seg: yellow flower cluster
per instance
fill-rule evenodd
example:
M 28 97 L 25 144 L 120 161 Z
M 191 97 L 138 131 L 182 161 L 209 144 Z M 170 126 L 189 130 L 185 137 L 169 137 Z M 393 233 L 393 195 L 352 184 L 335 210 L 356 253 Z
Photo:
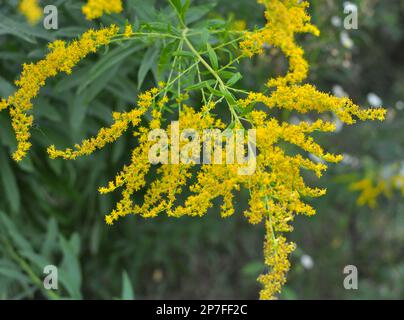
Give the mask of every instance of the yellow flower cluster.
M 88 0 L 87 4 L 82 7 L 82 11 L 88 20 L 92 20 L 100 17 L 106 13 L 107 14 L 118 13 L 122 12 L 123 8 L 121 0 Z
M 170 216 L 180 216 L 184 214 L 180 206 L 176 206 L 176 195 L 181 194 L 191 175 L 190 170 L 193 164 L 163 164 L 157 171 L 159 178 L 154 181 L 147 189 L 142 204 L 134 204 L 130 198 L 131 195 L 146 185 L 145 179 L 145 175 L 150 169 L 148 158 L 150 148 L 153 143 L 147 140 L 149 129 L 160 128 L 160 112 L 154 111 L 152 121 L 149 128 L 144 127 L 139 130 L 138 134 L 141 147 L 134 150 L 135 162 L 129 165 L 135 167 L 130 171 L 124 170 L 115 177 L 115 182 L 111 182 L 108 188 L 101 188 L 99 192 L 104 193 L 114 191 L 117 186 L 124 187 L 122 200 L 118 203 L 116 207 L 106 218 L 107 223 L 111 224 L 119 218 L 129 214 L 138 214 L 146 218 L 156 217 L 160 213 L 165 212 Z M 223 127 L 220 121 L 216 120 L 210 115 L 205 116 L 196 112 L 191 108 L 183 106 L 179 121 L 179 130 L 191 128 L 197 130 L 201 130 L 213 127 Z M 216 192 L 223 192 L 223 188 L 216 188 Z M 169 126 L 167 131 L 171 133 L 171 127 Z M 169 140 L 173 138 L 169 133 Z
M 380 195 L 389 191 L 385 182 L 384 181 L 380 181 L 375 184 L 370 178 L 366 178 L 354 183 L 350 186 L 350 190 L 355 191 L 360 191 L 360 195 L 357 200 L 357 204 L 361 206 L 367 205 L 371 208 L 375 208 L 377 204 L 377 200 Z
M 340 98 L 318 91 L 314 86 L 307 84 L 301 85 L 280 86 L 273 91 L 269 97 L 261 93 L 252 92 L 244 99 L 239 100 L 240 105 L 245 108 L 252 104 L 261 103 L 271 109 L 276 107 L 285 109 L 298 111 L 299 113 L 318 112 L 318 113 L 331 112 L 335 113 L 341 121 L 347 124 L 352 124 L 356 123 L 356 118 L 360 120 L 383 120 L 386 114 L 386 110 L 382 108 L 366 109 L 362 109 L 348 98 Z
M 200 133 L 205 130 L 231 128 L 210 112 L 217 106 L 214 100 L 205 101 L 200 111 L 185 104 L 189 97 L 179 85 L 173 96 L 170 84 L 159 83 L 159 88 L 153 88 L 139 95 L 136 108 L 126 112 L 113 114 L 114 122 L 110 127 L 101 129 L 97 135 L 78 144 L 73 149 L 59 150 L 54 146 L 48 148 L 49 157 L 73 160 L 80 156 L 88 155 L 110 143 L 114 142 L 128 130 L 130 125 L 138 128 L 133 132 L 136 145 L 133 149 L 130 163 L 123 168 L 108 185 L 99 189 L 101 195 L 121 189 L 121 199 L 104 219 L 109 226 L 122 217 L 133 213 L 149 219 L 165 212 L 172 217 L 205 215 L 218 199 L 222 201 L 221 216 L 225 218 L 234 214 L 234 196 L 241 192 L 249 192 L 249 208 L 243 213 L 252 224 L 264 222 L 266 227 L 266 238 L 264 246 L 265 263 L 270 271 L 257 279 L 264 285 L 260 295 L 261 299 L 273 299 L 286 281 L 286 275 L 290 267 L 288 257 L 295 247 L 281 233 L 293 231 L 292 223 L 296 214 L 313 215 L 316 211 L 303 200 L 307 197 L 319 197 L 325 194 L 326 190 L 307 186 L 302 176 L 303 169 L 319 177 L 327 168 L 326 162 L 339 162 L 343 156 L 327 153 L 312 137 L 313 132 L 331 132 L 335 130 L 335 124 L 323 120 L 293 124 L 280 122 L 269 114 L 274 107 L 304 113 L 335 113 L 344 123 L 352 124 L 359 120 L 383 120 L 386 112 L 383 108 L 371 109 L 362 109 L 347 98 L 338 98 L 319 91 L 312 85 L 301 83 L 307 78 L 308 66 L 303 49 L 296 44 L 295 37 L 297 33 L 308 32 L 318 36 L 319 30 L 310 23 L 310 17 L 307 13 L 308 2 L 293 0 L 259 0 L 265 7 L 266 24 L 264 28 L 253 32 L 245 32 L 240 47 L 245 57 L 264 53 L 264 46 L 278 47 L 289 61 L 289 69 L 286 75 L 268 81 L 269 93 L 251 92 L 229 104 L 235 129 L 240 129 L 245 120 L 256 132 L 256 164 L 255 173 L 251 175 L 240 175 L 238 171 L 246 165 L 233 161 L 216 164 L 178 163 L 151 165 L 149 151 L 156 144 L 148 138 L 152 129 L 167 129 L 168 146 L 177 137 L 173 136 L 172 124 L 164 126 L 162 113 L 168 106 L 179 105 L 178 124 L 180 130 L 191 128 Z M 14 158 L 20 161 L 30 146 L 29 139 L 32 116 L 27 113 L 32 107 L 31 101 L 48 78 L 62 72 L 70 73 L 73 66 L 99 46 L 107 44 L 117 32 L 116 26 L 98 31 L 89 31 L 80 39 L 67 46 L 63 41 L 57 41 L 50 46 L 51 53 L 43 60 L 35 64 L 25 65 L 20 80 L 16 82 L 20 89 L 11 97 L 0 102 L 0 110 L 9 107 L 19 146 Z M 90 0 L 83 10 L 89 20 L 98 17 L 105 12 L 119 12 L 122 8 L 121 1 L 100 1 Z M 148 126 L 139 126 L 142 117 L 151 108 L 151 119 Z M 284 143 L 295 146 L 296 153 L 290 154 L 283 149 Z M 149 184 L 145 177 L 151 172 L 156 171 L 157 178 Z M 124 32 L 124 38 L 130 38 L 134 31 L 128 25 Z M 210 72 L 215 72 L 202 57 L 197 57 Z M 310 153 L 323 161 L 317 163 L 307 157 Z M 254 107 L 258 104 L 266 105 L 266 112 Z M 178 200 L 183 193 L 189 194 L 184 201 Z M 237 149 L 237 153 L 245 155 L 246 151 Z M 242 119 L 237 113 L 244 110 Z M 205 137 L 198 144 L 206 142 Z M 171 146 L 168 151 L 174 154 Z
M 370 178 L 364 178 L 350 185 L 350 190 L 359 192 L 359 196 L 356 203 L 360 206 L 367 206 L 371 208 L 375 208 L 377 206 L 379 198 L 382 196 L 391 197 L 394 190 L 399 190 L 404 197 L 404 175 L 400 174 L 396 174 L 386 178 L 379 177 L 376 181 Z
M 245 31 L 247 28 L 247 22 L 244 20 L 235 20 L 232 24 L 232 29 L 235 31 Z
M 295 33 L 311 33 L 315 35 L 319 35 L 319 30 L 310 23 L 310 16 L 306 13 L 306 9 L 310 4 L 306 1 L 286 0 L 258 0 L 258 2 L 264 4 L 266 8 L 265 15 L 267 20 L 266 27 L 260 30 L 248 33 L 245 39 L 239 44 L 245 55 L 252 57 L 253 55 L 263 53 L 264 46 L 271 46 L 280 48 L 289 61 L 289 72 L 285 77 L 281 77 L 277 79 L 271 79 L 268 86 L 273 86 L 297 83 L 303 80 L 307 77 L 308 67 L 308 63 L 303 57 L 304 52 L 302 48 L 297 45 L 295 41 Z
M 325 190 L 307 187 L 301 176 L 301 169 L 311 170 L 319 177 L 326 168 L 325 164 L 314 162 L 300 155 L 294 156 L 287 155 L 279 145 L 284 140 L 322 159 L 332 162 L 338 162 L 342 157 L 327 153 L 308 135 L 316 131 L 329 132 L 335 130 L 334 124 L 318 120 L 311 124 L 303 123 L 296 125 L 285 123 L 280 124 L 274 119 L 269 119 L 264 111 L 253 111 L 250 116 L 250 120 L 257 132 L 257 172 L 250 176 L 237 174 L 240 164 L 203 164 L 195 175 L 196 182 L 189 186 L 191 193 L 182 204 L 177 201 L 178 195 L 182 193 L 193 176 L 193 169 L 198 164 L 165 164 L 157 169 L 158 178 L 147 187 L 145 176 L 152 169 L 147 157 L 151 146 L 147 138 L 150 129 L 159 128 L 161 113 L 154 111 L 150 128 L 143 127 L 138 130 L 139 146 L 134 149 L 131 164 L 123 169 L 108 186 L 100 189 L 103 194 L 122 188 L 122 200 L 118 202 L 115 208 L 105 219 L 108 224 L 112 224 L 121 217 L 131 214 L 136 214 L 146 218 L 155 217 L 164 212 L 173 217 L 190 216 L 204 216 L 217 198 L 222 199 L 221 213 L 222 217 L 228 217 L 235 212 L 233 201 L 235 193 L 248 189 L 250 193 L 249 209 L 244 213 L 250 222 L 255 224 L 265 220 L 267 227 L 267 236 L 265 251 L 267 264 L 272 268 L 272 272 L 258 279 L 265 285 L 261 298 L 271 297 L 278 292 L 285 281 L 285 275 L 289 267 L 287 256 L 293 249 L 294 245 L 286 242 L 285 238 L 275 234 L 292 230 L 291 224 L 295 214 L 313 215 L 316 210 L 303 202 L 303 197 L 318 197 L 324 194 Z M 224 124 L 209 113 L 196 111 L 184 105 L 178 121 L 180 129 L 191 128 L 201 131 L 210 128 L 224 129 Z M 132 198 L 136 192 L 141 190 L 145 193 L 142 203 L 134 203 Z M 150 91 L 140 96 L 147 100 L 151 93 Z M 167 132 L 172 132 L 169 125 Z
M 260 293 L 260 299 L 265 300 L 274 299 L 274 293 L 281 292 L 282 287 L 285 283 L 286 279 L 283 275 L 287 273 L 290 268 L 290 263 L 288 259 L 288 255 L 295 250 L 295 244 L 291 243 L 287 243 L 286 238 L 282 236 L 276 238 L 271 223 L 267 220 L 266 227 L 266 237 L 264 246 L 265 264 L 272 268 L 272 272 L 265 274 L 259 276 L 258 281 L 264 285 L 264 289 Z
M 34 25 L 39 22 L 43 15 L 43 11 L 41 7 L 39 5 L 39 1 L 37 0 L 21 0 L 18 8 L 21 13 L 25 16 L 28 22 L 32 25 Z
M 302 123 L 296 126 L 285 124 L 280 125 L 273 119 L 267 121 L 265 115 L 253 111 L 252 115 L 257 129 L 257 142 L 260 152 L 258 159 L 259 169 L 251 180 L 261 180 L 248 186 L 251 196 L 250 209 L 246 214 L 251 223 L 259 223 L 265 218 L 267 229 L 267 237 L 264 250 L 266 263 L 270 269 L 269 274 L 260 276 L 259 280 L 265 288 L 261 291 L 261 299 L 274 298 L 285 282 L 286 273 L 289 269 L 288 255 L 293 249 L 293 244 L 287 243 L 284 237 L 278 234 L 293 229 L 289 224 L 295 214 L 313 215 L 316 211 L 300 199 L 305 196 L 316 197 L 324 194 L 326 190 L 312 189 L 306 186 L 300 174 L 300 168 L 314 171 L 318 177 L 327 166 L 321 162 L 317 164 L 299 155 L 287 156 L 282 149 L 272 144 L 278 139 L 282 139 L 299 147 L 325 161 L 336 162 L 342 160 L 342 156 L 328 154 L 307 135 L 315 130 L 326 132 L 335 130 L 333 124 L 320 121 L 310 124 Z M 358 120 L 384 120 L 386 109 L 362 109 L 347 98 L 338 98 L 319 91 L 313 86 L 308 84 L 301 84 L 307 77 L 309 64 L 305 59 L 303 49 L 296 44 L 295 37 L 296 33 L 308 32 L 319 36 L 319 30 L 311 24 L 306 9 L 309 5 L 308 1 L 285 0 L 259 0 L 266 8 L 265 14 L 267 21 L 265 28 L 247 33 L 240 46 L 245 56 L 251 57 L 257 54 L 263 54 L 265 47 L 278 47 L 288 60 L 289 69 L 286 75 L 268 81 L 267 86 L 272 89 L 270 95 L 253 92 L 249 93 L 247 97 L 238 101 L 240 106 L 246 109 L 261 103 L 270 109 L 281 108 L 302 113 L 315 112 L 320 113 L 331 112 L 337 115 L 342 122 L 352 124 Z
M 98 149 L 102 149 L 107 143 L 113 143 L 127 131 L 130 123 L 134 127 L 138 125 L 141 120 L 141 116 L 145 113 L 146 109 L 133 109 L 132 111 L 123 113 L 117 112 L 113 114 L 114 124 L 110 127 L 101 129 L 96 137 L 84 140 L 80 145 L 75 145 L 75 150 L 69 149 L 62 151 L 57 150 L 53 145 L 48 148 L 48 155 L 53 159 L 61 157 L 66 160 L 73 160 L 80 156 L 89 155 Z
M 159 92 L 158 88 L 154 88 L 139 95 L 138 109 L 132 109 L 131 111 L 122 113 L 114 112 L 113 115 L 114 123 L 108 128 L 104 128 L 100 129 L 96 137 L 84 140 L 81 144 L 76 144 L 73 150 L 69 148 L 65 150 L 57 150 L 54 144 L 47 149 L 49 155 L 51 159 L 61 158 L 68 160 L 74 160 L 79 157 L 89 155 L 93 153 L 98 149 L 102 149 L 106 144 L 115 142 L 117 140 L 128 130 L 130 123 L 134 128 L 140 123 L 142 115 L 148 110 L 148 108 L 154 104 L 156 97 Z
M 22 72 L 19 79 L 15 83 L 19 89 L 5 101 L 4 98 L 0 104 L 0 110 L 8 107 L 12 121 L 12 125 L 16 135 L 18 147 L 13 156 L 16 161 L 20 161 L 25 156 L 31 145 L 29 141 L 31 135 L 30 131 L 33 121 L 33 116 L 28 113 L 33 108 L 32 99 L 36 97 L 41 87 L 43 87 L 47 79 L 56 76 L 59 72 L 71 73 L 73 67 L 90 53 L 95 52 L 98 47 L 108 44 L 113 36 L 118 33 L 118 27 L 113 26 L 96 31 L 90 30 L 83 34 L 81 38 L 69 44 L 59 40 L 49 44 L 50 53 L 43 59 L 36 63 L 24 64 Z
M 127 25 L 125 28 L 124 33 L 124 37 L 126 38 L 130 38 L 134 33 L 131 25 Z

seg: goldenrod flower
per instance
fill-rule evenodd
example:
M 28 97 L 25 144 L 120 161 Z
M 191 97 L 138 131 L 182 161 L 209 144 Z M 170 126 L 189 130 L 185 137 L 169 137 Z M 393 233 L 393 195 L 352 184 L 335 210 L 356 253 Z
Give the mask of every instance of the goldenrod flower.
M 304 197 L 319 197 L 325 194 L 326 190 L 307 186 L 301 174 L 302 170 L 312 171 L 319 178 L 327 168 L 326 162 L 340 162 L 343 156 L 328 153 L 310 136 L 314 131 L 329 132 L 335 131 L 335 124 L 321 120 L 312 123 L 302 122 L 298 124 L 281 123 L 266 112 L 253 109 L 257 103 L 264 104 L 268 109 L 281 108 L 306 113 L 314 111 L 318 113 L 333 112 L 346 124 L 352 124 L 359 120 L 383 120 L 386 111 L 382 109 L 362 109 L 347 98 L 338 98 L 319 91 L 312 85 L 302 83 L 307 77 L 308 63 L 304 58 L 304 50 L 295 43 L 295 33 L 308 32 L 319 35 L 318 29 L 310 23 L 310 18 L 306 12 L 308 1 L 282 0 L 260 0 L 266 7 L 267 25 L 261 30 L 246 33 L 240 45 L 245 57 L 263 53 L 264 44 L 280 48 L 289 61 L 289 70 L 286 75 L 268 81 L 267 85 L 273 89 L 269 95 L 258 92 L 251 92 L 244 98 L 237 101 L 239 107 L 246 110 L 253 108 L 245 117 L 256 131 L 256 146 L 258 151 L 255 175 L 238 175 L 241 164 L 204 164 L 200 166 L 194 163 L 162 164 L 157 170 L 157 178 L 148 186 L 145 178 L 152 166 L 147 156 L 152 145 L 148 138 L 149 130 L 162 127 L 162 109 L 170 100 L 165 93 L 162 98 L 157 98 L 167 84 L 160 83 L 158 88 L 154 88 L 139 95 L 138 108 L 144 111 L 153 105 L 152 120 L 149 127 L 139 127 L 135 133 L 139 145 L 133 149 L 131 163 L 123 168 L 107 186 L 98 190 L 103 194 L 121 189 L 122 198 L 105 218 L 106 223 L 110 225 L 122 217 L 133 213 L 149 219 L 165 212 L 171 217 L 204 216 L 218 198 L 222 200 L 221 217 L 228 217 L 235 213 L 233 201 L 235 193 L 243 189 L 248 190 L 250 195 L 249 207 L 244 213 L 250 223 L 255 224 L 265 221 L 266 237 L 264 249 L 265 261 L 269 269 L 268 275 L 261 275 L 258 280 L 264 285 L 259 297 L 271 300 L 281 290 L 290 266 L 288 257 L 296 245 L 287 242 L 282 233 L 292 231 L 291 223 L 296 214 L 314 215 L 316 210 L 304 202 Z M 190 97 L 182 92 L 175 96 L 176 103 L 181 106 L 178 122 L 179 129 L 193 128 L 201 137 L 204 129 L 223 129 L 227 126 L 210 112 L 217 105 L 211 100 L 203 106 L 200 112 L 182 103 Z M 74 151 L 69 149 L 60 153 L 53 148 L 49 150 L 52 157 L 59 156 L 72 160 L 80 155 L 88 154 L 110 142 L 115 141 L 128 127 L 128 122 L 120 119 L 109 129 L 102 129 L 97 137 L 86 141 Z M 279 146 L 284 141 L 301 149 L 301 154 L 289 155 Z M 176 201 L 193 178 L 194 182 L 188 187 L 191 193 L 181 205 Z M 134 203 L 134 196 L 139 190 L 145 195 L 140 203 Z M 324 161 L 317 164 L 303 155 L 311 154 Z M 176 138 L 168 133 L 168 141 Z M 166 130 L 171 133 L 171 124 Z M 199 171 L 192 170 L 198 166 Z
M 367 205 L 371 208 L 375 208 L 377 205 L 377 199 L 382 193 L 386 193 L 387 189 L 387 185 L 384 181 L 380 181 L 375 184 L 370 178 L 366 178 L 354 183 L 350 186 L 350 190 L 355 191 L 360 191 L 360 195 L 357 200 L 357 204 L 361 206 Z
M 115 142 L 119 138 L 128 130 L 130 123 L 134 128 L 140 123 L 141 117 L 154 102 L 159 89 L 154 88 L 139 95 L 138 109 L 134 109 L 129 112 L 121 113 L 117 112 L 113 113 L 114 124 L 107 128 L 100 129 L 96 137 L 84 140 L 81 144 L 76 144 L 73 150 L 69 148 L 63 151 L 61 150 L 57 150 L 55 146 L 51 146 L 47 149 L 49 156 L 53 159 L 58 158 L 62 158 L 66 160 L 74 160 L 81 156 L 90 155 L 98 149 L 102 149 L 106 144 Z
M 21 13 L 26 17 L 28 22 L 32 25 L 34 25 L 40 21 L 43 15 L 43 11 L 41 7 L 39 5 L 39 1 L 37 0 L 21 0 L 18 8 Z
M 131 25 L 126 25 L 124 32 L 124 37 L 127 38 L 131 37 L 134 33 Z
M 87 4 L 82 7 L 82 11 L 88 20 L 92 20 L 100 17 L 106 13 L 109 14 L 122 12 L 123 9 L 121 0 L 88 0 Z
M 220 76 L 208 64 L 193 46 L 184 29 L 182 42 L 186 42 L 195 58 L 216 78 L 216 87 L 224 97 L 218 101 L 207 99 L 202 90 L 203 104 L 192 107 L 185 104 L 189 99 L 188 91 L 182 87 L 179 80 L 174 88 L 171 74 L 167 83 L 160 82 L 158 86 L 140 94 L 136 103 L 137 107 L 127 112 L 113 114 L 114 122 L 109 128 L 102 128 L 96 136 L 76 145 L 73 149 L 57 150 L 55 146 L 49 147 L 48 152 L 51 158 L 75 159 L 80 156 L 88 155 L 110 143 L 114 142 L 133 126 L 136 146 L 132 149 L 130 162 L 104 187 L 98 189 L 103 194 L 121 190 L 121 199 L 110 213 L 105 216 L 105 221 L 109 226 L 125 215 L 136 214 L 148 219 L 164 213 L 172 217 L 190 216 L 203 217 L 217 200 L 221 201 L 221 217 L 229 217 L 235 213 L 234 196 L 243 189 L 249 192 L 248 209 L 243 213 L 251 224 L 265 222 L 266 236 L 264 247 L 265 262 L 268 267 L 268 274 L 262 275 L 258 279 L 263 286 L 260 297 L 264 299 L 272 299 L 279 293 L 286 279 L 290 264 L 288 257 L 295 247 L 293 243 L 288 243 L 283 233 L 292 231 L 292 222 L 297 214 L 312 215 L 316 213 L 314 208 L 304 202 L 306 197 L 316 198 L 324 195 L 326 190 L 307 186 L 302 175 L 302 169 L 311 172 L 320 177 L 327 168 L 326 162 L 340 162 L 343 156 L 326 152 L 312 137 L 313 132 L 331 132 L 336 130 L 336 124 L 322 120 L 293 124 L 278 121 L 270 112 L 274 107 L 300 112 L 333 113 L 344 123 L 353 124 L 358 120 L 383 120 L 386 112 L 383 108 L 362 109 L 347 98 L 338 98 L 319 91 L 312 85 L 302 83 L 307 77 L 309 65 L 304 56 L 304 51 L 295 41 L 296 33 L 308 32 L 318 36 L 319 30 L 310 23 L 310 17 L 307 13 L 308 2 L 293 0 L 259 0 L 265 7 L 266 24 L 264 28 L 251 32 L 245 32 L 240 47 L 245 58 L 264 53 L 264 45 L 279 48 L 289 62 L 289 71 L 284 75 L 268 81 L 269 93 L 234 91 L 240 94 L 238 100 L 229 93 Z M 163 129 L 163 111 L 178 105 L 178 122 L 165 126 L 168 133 L 166 138 L 170 144 L 177 139 L 173 127 L 180 130 L 191 128 L 202 138 L 196 146 L 204 143 L 211 138 L 202 134 L 204 130 L 241 129 L 240 113 L 256 133 L 255 146 L 257 150 L 255 173 L 251 175 L 239 175 L 240 170 L 244 165 L 234 161 L 225 163 L 223 154 L 222 164 L 198 164 L 194 162 L 181 163 L 176 149 L 186 143 L 181 140 L 175 148 L 172 143 L 168 150 L 160 150 L 171 154 L 171 164 L 159 164 L 156 170 L 158 176 L 149 185 L 145 179 L 152 167 L 149 152 L 155 143 L 148 140 L 151 129 Z M 116 26 L 98 31 L 89 31 L 80 39 L 67 46 L 63 41 L 57 41 L 50 45 L 51 53 L 43 60 L 35 64 L 25 65 L 20 80 L 16 82 L 20 89 L 11 97 L 0 102 L 0 110 L 9 107 L 19 146 L 14 158 L 19 161 L 29 148 L 29 129 L 32 123 L 32 116 L 27 113 L 32 107 L 31 100 L 45 83 L 46 79 L 62 72 L 70 73 L 73 66 L 89 53 L 96 51 L 98 46 L 107 44 L 117 32 Z M 105 12 L 119 12 L 122 8 L 120 1 L 100 1 L 90 0 L 83 10 L 89 20 L 98 17 Z M 228 104 L 233 120 L 230 127 L 211 112 L 224 98 Z M 151 109 L 151 120 L 147 126 L 139 126 L 141 116 Z M 290 154 L 281 147 L 285 142 L 294 146 L 297 152 Z M 133 32 L 131 27 L 127 25 L 123 38 L 130 38 Z M 185 200 L 178 204 L 178 197 L 186 189 L 188 194 Z M 309 154 L 321 159 L 318 163 L 309 159 Z M 245 150 L 237 147 L 237 154 L 245 155 Z M 266 107 L 265 111 L 255 107 L 259 103 Z M 355 186 L 362 190 L 366 184 Z M 181 79 L 180 72 L 176 79 Z
M 20 161 L 26 154 L 31 145 L 29 141 L 31 135 L 30 130 L 33 120 L 33 116 L 28 114 L 33 107 L 31 100 L 36 97 L 41 87 L 45 85 L 46 80 L 62 72 L 70 74 L 72 69 L 76 64 L 90 53 L 96 52 L 98 47 L 108 44 L 112 37 L 118 32 L 118 28 L 114 25 L 107 28 L 96 31 L 90 30 L 83 34 L 81 38 L 69 44 L 59 40 L 49 44 L 50 51 L 46 57 L 36 63 L 24 64 L 20 77 L 15 83 L 19 89 L 5 101 L 1 102 L 0 109 L 8 106 L 12 121 L 12 125 L 15 132 L 18 144 L 18 148 L 13 156 L 15 160 Z
M 244 20 L 237 20 L 233 22 L 232 25 L 233 30 L 238 31 L 245 31 L 247 27 L 247 22 Z
M 75 145 L 75 150 L 69 149 L 62 151 L 56 150 L 55 146 L 50 146 L 48 150 L 49 157 L 53 159 L 60 157 L 66 160 L 73 160 L 80 156 L 92 154 L 96 149 L 102 149 L 106 144 L 115 142 L 128 128 L 129 124 L 136 126 L 140 121 L 142 116 L 146 110 L 144 109 L 135 109 L 127 113 L 114 113 L 113 116 L 115 123 L 109 128 L 104 128 L 100 130 L 97 136 L 83 141 L 80 145 Z
M 371 208 L 377 207 L 379 198 L 383 195 L 386 197 L 391 197 L 396 189 L 398 191 L 404 196 L 404 176 L 400 169 L 400 172 L 386 176 L 386 175 L 382 173 L 378 173 L 377 177 L 367 177 L 360 180 L 351 184 L 350 185 L 350 190 L 359 192 L 359 195 L 357 199 L 357 206 L 367 206 Z M 389 169 L 394 169 L 394 164 Z

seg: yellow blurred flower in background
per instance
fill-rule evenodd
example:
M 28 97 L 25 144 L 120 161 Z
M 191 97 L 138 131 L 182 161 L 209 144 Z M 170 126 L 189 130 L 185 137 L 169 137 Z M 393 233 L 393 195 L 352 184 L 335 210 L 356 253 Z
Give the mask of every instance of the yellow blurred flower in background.
M 19 4 L 19 10 L 26 18 L 28 22 L 32 25 L 34 25 L 38 23 L 41 19 L 43 15 L 43 11 L 39 4 L 39 0 L 21 0 Z

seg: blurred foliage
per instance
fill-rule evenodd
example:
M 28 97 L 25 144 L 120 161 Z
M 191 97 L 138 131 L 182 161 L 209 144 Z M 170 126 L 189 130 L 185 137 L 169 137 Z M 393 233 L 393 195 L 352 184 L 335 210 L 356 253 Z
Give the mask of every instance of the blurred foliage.
M 16 145 L 6 113 L 0 115 L 0 298 L 88 298 L 135 298 L 257 298 L 256 277 L 263 271 L 261 235 L 239 215 L 222 221 L 214 207 L 206 219 L 167 220 L 164 216 L 150 222 L 131 216 L 112 228 L 105 226 L 102 215 L 109 211 L 115 198 L 97 195 L 93 187 L 102 185 L 128 160 L 129 136 L 91 157 L 92 161 L 80 160 L 73 163 L 47 159 L 45 147 L 51 143 L 66 148 L 110 122 L 111 109 L 121 111 L 136 100 L 140 67 L 145 47 L 134 47 L 129 55 L 117 46 L 81 62 L 70 77 L 59 76 L 49 82 L 35 102 L 35 126 L 32 149 L 29 158 L 18 164 L 11 161 L 10 153 Z M 377 94 L 389 110 L 388 120 L 380 125 L 364 123 L 351 128 L 341 127 L 339 133 L 322 141 L 329 151 L 337 153 L 347 149 L 348 156 L 343 165 L 333 166 L 321 180 L 322 186 L 328 188 L 328 195 L 312 202 L 319 214 L 312 219 L 298 218 L 291 239 L 299 245 L 292 258 L 292 270 L 281 298 L 404 298 L 404 203 L 400 193 L 378 199 L 378 206 L 372 209 L 356 205 L 358 194 L 348 189 L 351 184 L 364 178 L 383 179 L 389 166 L 401 166 L 404 153 L 404 136 L 400 132 L 404 118 L 404 0 L 352 0 L 358 7 L 360 29 L 346 31 L 341 24 L 345 18 L 343 1 L 313 0 L 311 10 L 313 21 L 323 33 L 317 38 L 301 36 L 311 67 L 311 81 L 324 91 L 344 91 L 355 101 L 367 107 L 370 93 Z M 59 30 L 46 32 L 41 25 L 31 27 L 17 11 L 18 0 L 1 1 L 0 22 L 0 97 L 6 97 L 14 91 L 13 81 L 20 72 L 22 63 L 39 59 L 44 55 L 47 42 L 59 38 L 70 39 L 93 25 L 83 18 L 80 1 L 68 0 L 51 1 L 59 8 Z M 265 22 L 261 8 L 252 0 L 219 0 L 214 8 L 211 1 L 195 1 L 199 15 L 220 15 L 231 20 L 244 20 L 250 28 Z M 267 54 L 242 63 L 250 77 L 244 78 L 244 86 L 252 88 L 284 69 L 285 62 L 279 53 L 269 49 Z M 128 20 L 146 21 L 160 16 L 153 8 L 155 1 L 126 0 L 125 15 Z M 43 266 L 48 264 L 59 266 L 59 291 L 42 290 Z M 349 291 L 343 288 L 343 267 L 350 263 L 359 268 L 359 291 Z M 102 17 L 103 24 L 116 23 L 122 25 L 126 22 L 121 14 Z M 350 47 L 340 39 L 345 31 L 354 45 Z M 245 208 L 247 199 L 242 196 L 238 199 L 240 213 Z M 152 65 L 145 80 L 150 85 L 154 81 Z M 280 118 L 291 117 L 286 113 L 281 113 Z M 41 5 L 51 3 L 44 0 Z

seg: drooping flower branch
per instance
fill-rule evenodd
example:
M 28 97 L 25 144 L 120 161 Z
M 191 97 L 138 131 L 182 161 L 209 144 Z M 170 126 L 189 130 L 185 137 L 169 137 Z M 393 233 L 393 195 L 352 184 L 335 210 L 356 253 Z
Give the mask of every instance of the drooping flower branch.
M 173 6 L 177 11 L 178 25 L 163 32 L 159 29 L 135 30 L 129 25 L 120 37 L 116 26 L 96 31 L 90 31 L 68 46 L 61 42 L 50 44 L 51 52 L 43 61 L 25 66 L 18 83 L 19 89 L 13 96 L 1 102 L 0 109 L 9 108 L 19 145 L 13 158 L 20 161 L 29 149 L 29 130 L 33 117 L 26 112 L 32 108 L 32 98 L 36 96 L 47 78 L 54 76 L 59 72 L 69 73 L 74 65 L 99 46 L 108 44 L 115 35 L 117 40 L 134 41 L 156 37 L 169 41 L 173 51 L 168 59 L 169 72 L 163 75 L 159 86 L 140 94 L 135 107 L 126 112 L 113 114 L 114 122 L 109 128 L 102 128 L 96 136 L 85 140 L 71 149 L 59 150 L 53 145 L 48 150 L 50 157 L 71 160 L 90 154 L 109 143 L 113 143 L 127 131 L 132 129 L 134 134 L 131 160 L 108 185 L 98 190 L 103 194 L 121 190 L 121 199 L 105 218 L 106 224 L 113 224 L 119 219 L 132 214 L 150 218 L 166 213 L 169 217 L 204 216 L 218 198 L 222 201 L 221 216 L 226 217 L 235 214 L 234 201 L 238 193 L 246 191 L 249 195 L 249 208 L 243 213 L 251 224 L 265 223 L 266 234 L 264 248 L 265 261 L 269 273 L 258 277 L 264 288 L 259 296 L 263 299 L 275 298 L 286 281 L 286 275 L 290 267 L 289 256 L 296 246 L 282 234 L 293 230 L 291 224 L 296 214 L 312 215 L 316 212 L 304 199 L 324 196 L 325 190 L 306 185 L 302 175 L 303 170 L 312 172 L 319 178 L 327 168 L 325 162 L 338 163 L 343 156 L 328 153 L 312 137 L 313 132 L 333 132 L 336 124 L 321 119 L 295 124 L 279 121 L 273 114 L 274 107 L 303 113 L 333 113 L 344 123 L 353 124 L 358 120 L 383 120 L 386 111 L 382 109 L 362 109 L 347 98 L 338 98 L 319 91 L 312 85 L 302 83 L 307 78 L 309 67 L 302 48 L 295 42 L 296 33 L 311 33 L 319 36 L 319 30 L 310 23 L 310 17 L 307 13 L 308 2 L 292 0 L 259 0 L 265 7 L 266 26 L 252 32 L 226 29 L 204 30 L 223 42 L 213 46 L 197 40 L 201 32 L 186 26 L 183 9 Z M 256 167 L 253 175 L 238 174 L 243 165 L 235 161 L 218 164 L 201 164 L 194 162 L 152 165 L 148 152 L 156 145 L 148 138 L 152 129 L 166 129 L 168 143 L 178 138 L 170 134 L 173 125 L 166 120 L 167 114 L 174 114 L 180 130 L 191 128 L 201 136 L 205 129 L 234 130 L 253 128 L 256 132 Z M 268 80 L 266 92 L 248 92 L 234 85 L 243 77 L 238 71 L 238 61 L 265 53 L 264 46 L 272 46 L 280 49 L 289 62 L 289 69 L 286 75 Z M 150 111 L 151 118 L 148 125 L 141 124 L 141 116 Z M 156 179 L 148 184 L 146 177 L 156 166 Z M 293 145 L 296 152 L 290 153 L 284 147 L 285 143 Z M 322 160 L 318 164 L 308 158 L 309 153 Z M 186 139 L 180 139 L 180 147 L 190 142 Z M 207 143 L 210 138 L 204 136 L 199 144 Z M 175 154 L 169 146 L 171 157 Z M 238 150 L 243 156 L 246 150 Z M 238 42 L 239 48 L 232 46 Z

